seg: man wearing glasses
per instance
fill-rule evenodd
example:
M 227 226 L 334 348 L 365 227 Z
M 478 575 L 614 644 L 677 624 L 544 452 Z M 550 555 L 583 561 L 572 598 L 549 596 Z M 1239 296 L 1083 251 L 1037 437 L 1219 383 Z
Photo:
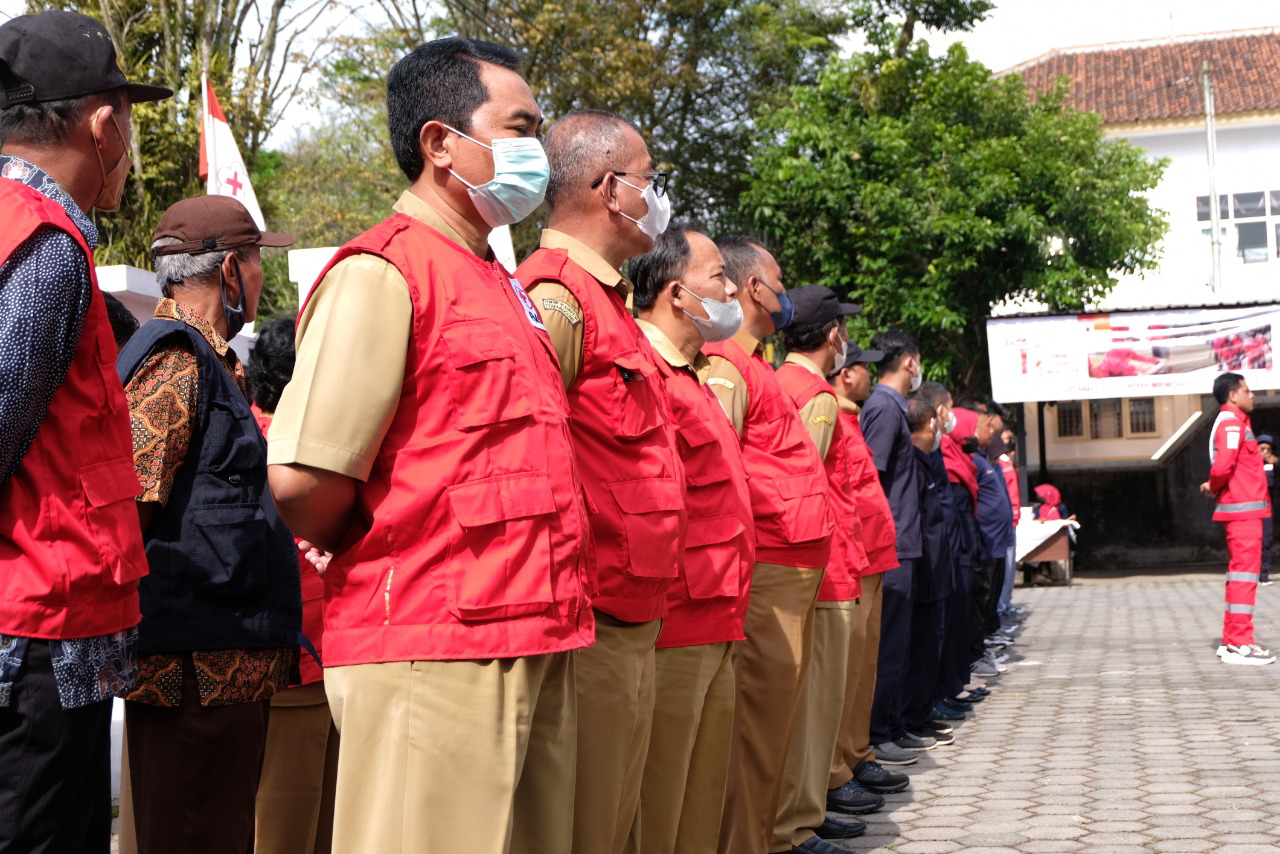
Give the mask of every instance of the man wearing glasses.
M 682 570 L 686 524 L 682 468 L 677 456 L 673 424 L 656 355 L 627 307 L 632 285 L 619 271 L 628 258 L 650 251 L 670 219 L 664 176 L 655 173 L 645 141 L 632 123 L 610 112 L 583 110 L 566 115 L 546 135 L 545 146 L 551 172 L 546 198 L 550 227 L 542 233 L 540 248 L 518 269 L 558 355 L 569 404 L 574 460 L 587 494 L 594 542 L 592 590 L 597 626 L 596 644 L 576 657 L 578 716 L 577 757 L 572 849 L 575 854 L 621 854 L 636 818 L 655 701 L 655 643 L 667 606 L 667 589 Z

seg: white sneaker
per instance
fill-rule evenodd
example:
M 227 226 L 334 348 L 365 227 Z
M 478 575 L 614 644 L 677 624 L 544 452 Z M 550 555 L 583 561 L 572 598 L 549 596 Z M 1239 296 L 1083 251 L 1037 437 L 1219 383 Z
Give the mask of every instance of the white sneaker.
M 1275 662 L 1275 656 L 1256 644 L 1242 645 L 1241 646 L 1225 645 L 1224 651 L 1219 654 L 1223 663 L 1235 665 L 1266 665 Z
M 1000 673 L 1006 672 L 1008 668 L 992 651 L 988 650 L 984 655 L 982 660 L 992 666 Z

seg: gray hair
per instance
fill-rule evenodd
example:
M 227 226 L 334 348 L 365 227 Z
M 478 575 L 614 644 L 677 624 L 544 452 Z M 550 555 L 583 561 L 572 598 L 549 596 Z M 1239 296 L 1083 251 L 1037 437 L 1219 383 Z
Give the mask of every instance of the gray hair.
M 620 168 L 618 157 L 625 146 L 628 128 L 640 133 L 639 127 L 623 116 L 604 110 L 584 109 L 570 112 L 557 121 L 544 138 L 544 146 L 550 167 L 550 176 L 545 197 L 548 208 L 553 211 L 557 204 L 589 189 L 590 183 L 613 169 Z
M 218 268 L 229 253 L 234 251 L 241 261 L 248 261 L 250 247 L 236 247 L 233 249 L 198 253 L 183 253 L 158 256 L 154 258 L 156 281 L 166 294 L 173 285 L 202 284 L 206 282 Z M 184 242 L 174 237 L 161 237 L 151 244 L 152 253 L 163 247 Z

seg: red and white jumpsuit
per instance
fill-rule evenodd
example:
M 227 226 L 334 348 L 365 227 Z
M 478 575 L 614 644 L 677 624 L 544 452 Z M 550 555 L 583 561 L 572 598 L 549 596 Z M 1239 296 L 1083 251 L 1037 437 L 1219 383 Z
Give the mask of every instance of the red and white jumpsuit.
M 1229 563 L 1226 576 L 1226 602 L 1222 643 L 1236 646 L 1254 643 L 1253 616 L 1260 570 L 1262 539 L 1262 519 L 1272 516 L 1263 462 L 1247 415 L 1228 403 L 1222 406 L 1211 435 L 1209 488 L 1217 500 L 1213 520 L 1223 523 L 1229 555 Z

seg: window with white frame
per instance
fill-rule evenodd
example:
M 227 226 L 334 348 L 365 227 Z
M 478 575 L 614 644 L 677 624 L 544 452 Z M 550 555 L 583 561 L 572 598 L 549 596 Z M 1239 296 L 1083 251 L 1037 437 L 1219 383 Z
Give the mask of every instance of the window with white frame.
M 1220 234 L 1224 248 L 1245 264 L 1264 263 L 1273 257 L 1280 258 L 1280 190 L 1272 189 L 1218 195 L 1218 214 L 1223 223 Z M 1210 219 L 1209 195 L 1196 197 L 1197 222 L 1207 223 Z M 1210 228 L 1201 228 L 1201 235 L 1207 240 L 1210 236 Z

